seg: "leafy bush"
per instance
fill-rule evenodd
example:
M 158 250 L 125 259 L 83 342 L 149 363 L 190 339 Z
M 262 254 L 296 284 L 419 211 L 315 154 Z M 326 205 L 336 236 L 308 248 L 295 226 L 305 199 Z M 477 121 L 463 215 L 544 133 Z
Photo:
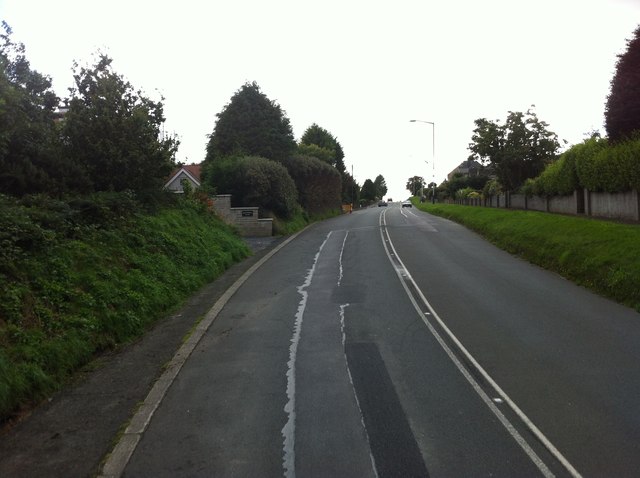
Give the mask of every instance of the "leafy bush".
M 336 169 L 320 159 L 313 157 L 298 155 L 290 158 L 284 163 L 298 190 L 299 202 L 304 210 L 313 215 L 319 214 L 340 208 L 341 202 L 341 175 Z
M 633 176 L 633 163 L 639 165 L 640 156 L 637 152 L 640 145 L 636 140 L 628 141 L 611 146 L 606 139 L 592 138 L 583 143 L 572 147 L 576 154 L 576 170 L 580 185 L 590 191 L 623 192 L 628 190 L 632 187 L 630 181 Z
M 579 187 L 579 183 L 576 171 L 575 163 L 576 159 L 576 152 L 573 148 L 562 154 L 556 161 L 549 164 L 541 174 L 541 175 L 531 181 L 524 189 L 541 196 L 566 195 L 571 194 Z
M 482 195 L 485 197 L 492 197 L 497 195 L 502 192 L 502 187 L 500 183 L 497 179 L 489 179 L 485 184 L 482 190 Z
M 258 156 L 245 156 L 243 157 L 231 157 L 207 162 L 204 177 L 208 187 L 213 187 L 222 194 L 231 194 L 233 204 L 239 206 L 258 206 L 262 215 L 268 215 L 272 213 L 282 218 L 289 218 L 298 207 L 296 185 L 286 169 L 282 164 Z
M 455 198 L 457 199 L 476 198 L 480 197 L 480 193 L 472 188 L 470 187 L 465 187 L 467 188 L 460 189 L 455 192 Z

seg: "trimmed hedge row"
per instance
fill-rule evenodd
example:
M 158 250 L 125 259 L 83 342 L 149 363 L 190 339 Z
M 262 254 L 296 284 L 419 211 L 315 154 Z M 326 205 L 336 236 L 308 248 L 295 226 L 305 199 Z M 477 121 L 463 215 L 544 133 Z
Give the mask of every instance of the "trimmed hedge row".
M 575 145 L 561 155 L 558 160 L 548 165 L 541 175 L 536 178 L 528 180 L 522 188 L 522 192 L 529 195 L 549 196 L 570 194 L 575 190 L 581 188 L 596 192 L 606 192 L 613 193 L 634 190 L 640 190 L 640 137 L 610 145 L 605 138 L 592 137 L 582 143 Z

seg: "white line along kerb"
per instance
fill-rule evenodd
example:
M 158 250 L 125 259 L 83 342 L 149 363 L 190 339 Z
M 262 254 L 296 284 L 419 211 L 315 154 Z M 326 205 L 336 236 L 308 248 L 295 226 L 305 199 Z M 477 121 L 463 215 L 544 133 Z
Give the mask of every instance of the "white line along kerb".
M 546 476 L 554 476 L 551 472 L 530 447 L 513 426 L 500 411 L 458 359 L 426 317 L 428 314 L 424 313 L 405 284 L 405 280 L 410 281 L 417 292 L 421 301 L 430 310 L 433 317 L 463 355 L 491 386 L 502 400 L 506 403 L 525 425 L 574 478 L 581 478 L 580 474 L 562 454 L 498 385 L 474 358 L 440 318 L 415 282 L 395 249 L 386 229 L 386 210 L 380 214 L 379 221 L 381 238 L 389 259 L 393 263 L 393 255 L 402 267 L 395 267 L 396 272 L 414 306 L 425 324 L 468 381 L 510 433 L 532 460 Z M 407 277 L 403 278 L 400 272 L 402 270 L 406 271 Z

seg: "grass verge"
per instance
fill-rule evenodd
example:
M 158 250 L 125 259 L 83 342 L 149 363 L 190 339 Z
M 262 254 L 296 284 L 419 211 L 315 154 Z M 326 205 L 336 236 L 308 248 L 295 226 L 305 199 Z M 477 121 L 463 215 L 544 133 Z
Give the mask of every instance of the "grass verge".
M 250 253 L 243 241 L 227 226 L 199 204 L 175 200 L 151 212 L 142 213 L 140 205 L 124 196 L 66 202 L 40 198 L 18 201 L 0 195 L 0 421 L 8 419 L 21 408 L 38 402 L 58 389 L 99 353 L 140 336 L 150 324 L 172 311 L 194 292 Z
M 442 204 L 420 203 L 414 200 L 414 205 L 424 211 L 453 220 L 480 234 L 499 247 L 530 262 L 557 273 L 578 284 L 586 287 L 599 294 L 640 311 L 640 226 L 578 217 L 565 216 L 532 211 L 511 210 Z

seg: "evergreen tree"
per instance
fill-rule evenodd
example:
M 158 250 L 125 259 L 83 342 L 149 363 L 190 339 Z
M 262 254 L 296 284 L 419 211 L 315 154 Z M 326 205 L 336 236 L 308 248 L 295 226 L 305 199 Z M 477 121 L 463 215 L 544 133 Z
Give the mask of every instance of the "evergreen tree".
M 283 162 L 294 153 L 296 145 L 289 120 L 279 105 L 262 93 L 256 82 L 244 84 L 232 97 L 230 101 L 217 116 L 218 120 L 208 142 L 205 161 L 210 161 L 233 155 L 238 157 L 247 155 L 259 156 L 279 162 Z
M 377 198 L 377 193 L 376 188 L 374 182 L 367 178 L 363 184 L 360 194 L 361 199 L 371 202 L 375 201 Z
M 611 89 L 605 106 L 605 127 L 610 140 L 616 141 L 631 137 L 634 132 L 640 129 L 640 26 L 634 31 L 634 37 L 627 42 L 627 49 L 623 54 L 619 55 L 615 74 L 611 82 Z

